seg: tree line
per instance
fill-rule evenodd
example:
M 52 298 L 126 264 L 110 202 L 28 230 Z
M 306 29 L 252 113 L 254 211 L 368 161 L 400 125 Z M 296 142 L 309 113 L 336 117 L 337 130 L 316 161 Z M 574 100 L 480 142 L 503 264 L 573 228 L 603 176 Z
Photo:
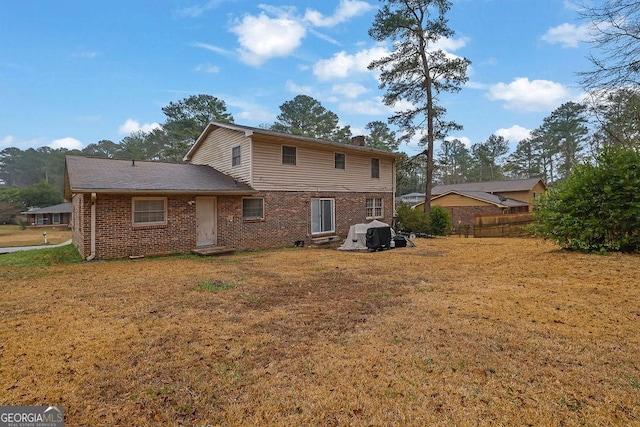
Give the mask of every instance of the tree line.
M 486 141 L 467 146 L 458 139 L 444 139 L 436 153 L 433 178 L 435 184 L 445 184 L 539 177 L 550 184 L 564 180 L 576 165 L 599 154 L 607 146 L 637 147 L 640 130 L 640 92 L 627 88 L 607 92 L 585 103 L 567 102 L 553 111 L 529 137 L 519 142 L 513 151 L 509 153 L 509 142 L 500 136 L 490 135 Z M 11 147 L 0 151 L 0 200 L 19 204 L 21 208 L 41 206 L 54 200 L 62 201 L 64 181 L 64 156 L 70 154 L 122 159 L 180 162 L 190 147 L 210 121 L 234 123 L 234 117 L 227 111 L 225 102 L 213 96 L 200 94 L 171 103 L 161 109 L 167 118 L 160 127 L 148 132 L 139 131 L 126 136 L 118 143 L 108 140 L 101 140 L 80 150 L 55 149 L 48 147 L 22 149 Z M 280 113 L 273 124 L 264 124 L 259 127 L 287 133 L 349 144 L 353 135 L 350 126 L 340 126 L 338 115 L 327 109 L 318 101 L 308 95 L 299 95 L 280 106 Z M 409 156 L 405 154 L 397 161 L 397 194 L 423 191 L 425 182 L 425 155 Z M 400 140 L 386 122 L 374 121 L 366 125 L 367 134 L 365 140 L 367 146 L 393 152 L 398 152 Z M 37 183 L 41 192 L 27 191 L 29 197 L 18 197 L 15 189 L 33 187 Z M 48 193 L 58 193 L 57 200 Z

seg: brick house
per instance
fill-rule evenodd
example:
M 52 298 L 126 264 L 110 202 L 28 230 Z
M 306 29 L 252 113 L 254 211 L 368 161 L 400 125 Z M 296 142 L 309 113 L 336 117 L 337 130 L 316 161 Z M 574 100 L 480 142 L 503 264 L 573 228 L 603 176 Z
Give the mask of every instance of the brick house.
M 542 180 L 538 178 L 531 179 L 496 181 L 442 185 L 433 186 L 431 202 L 432 206 L 441 206 L 447 209 L 451 214 L 454 227 L 460 224 L 474 224 L 474 218 L 481 215 L 493 215 L 523 213 L 532 212 L 534 200 L 546 191 L 546 186 Z M 415 209 L 424 209 L 424 202 L 415 205 Z
M 312 243 L 344 239 L 351 225 L 375 219 L 390 223 L 394 210 L 395 174 L 395 154 L 365 147 L 363 137 L 355 137 L 350 145 L 233 124 L 211 122 L 206 128 L 180 164 L 70 156 L 66 156 L 65 197 L 71 200 L 73 240 L 81 255 L 88 260 L 190 252 L 198 248 L 230 248 L 245 250 L 292 246 L 296 242 Z

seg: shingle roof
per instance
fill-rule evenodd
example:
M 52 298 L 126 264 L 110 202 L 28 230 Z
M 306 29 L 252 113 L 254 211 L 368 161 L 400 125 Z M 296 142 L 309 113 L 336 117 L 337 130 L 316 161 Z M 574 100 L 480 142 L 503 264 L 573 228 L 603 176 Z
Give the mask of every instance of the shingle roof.
M 72 156 L 66 156 L 67 192 L 111 192 L 182 193 L 221 194 L 250 194 L 256 192 L 251 187 L 206 165 L 183 164 L 125 160 L 118 160 L 92 157 Z
M 529 179 L 504 181 L 494 181 L 470 183 L 443 185 L 434 186 L 432 190 L 432 195 L 436 195 L 443 194 L 450 191 L 477 191 L 489 193 L 501 192 L 524 191 L 530 191 L 541 179 L 539 178 L 533 178 Z
M 60 204 L 42 208 L 35 208 L 28 210 L 30 211 L 20 212 L 23 214 L 40 214 L 63 213 L 71 213 L 72 209 L 71 203 L 64 203 Z
M 389 152 L 365 146 L 361 146 L 303 136 L 284 133 L 271 130 L 241 125 L 229 123 L 215 122 L 210 122 L 186 155 L 184 159 L 187 160 L 191 159 L 194 154 L 210 132 L 217 128 L 224 128 L 245 133 L 245 136 L 256 135 L 263 135 L 283 139 L 287 139 L 319 146 L 324 146 L 333 149 L 352 150 L 371 153 L 380 156 L 398 158 L 402 154 Z
M 456 190 L 443 193 L 433 198 L 434 200 L 440 197 L 442 197 L 448 194 L 456 194 L 472 198 L 496 205 L 502 207 L 522 207 L 529 206 L 529 204 L 524 202 L 512 199 L 489 193 L 476 191 L 454 191 Z

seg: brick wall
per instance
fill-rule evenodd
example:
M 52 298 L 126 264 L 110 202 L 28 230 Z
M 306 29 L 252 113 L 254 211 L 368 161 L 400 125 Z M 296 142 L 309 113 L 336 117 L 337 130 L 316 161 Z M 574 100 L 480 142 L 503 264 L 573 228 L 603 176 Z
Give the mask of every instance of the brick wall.
M 244 250 L 292 246 L 295 241 L 302 240 L 308 245 L 311 241 L 311 198 L 331 198 L 335 200 L 335 234 L 341 239 L 345 239 L 351 225 L 366 222 L 366 198 L 384 198 L 384 217 L 379 220 L 390 224 L 393 216 L 393 204 L 392 195 L 387 193 L 333 193 L 311 192 L 263 192 L 252 197 L 264 197 L 264 220 L 256 221 L 242 221 L 242 197 L 218 197 L 218 245 L 229 246 Z
M 335 202 L 335 215 L 336 235 L 341 239 L 345 238 L 351 225 L 366 221 L 366 198 L 384 198 L 384 216 L 381 221 L 391 223 L 393 203 L 392 193 L 337 193 L 297 192 L 264 192 L 252 197 L 264 197 L 264 221 L 242 221 L 242 196 L 217 196 L 217 245 L 228 246 L 241 250 L 264 249 L 291 246 L 298 240 L 304 240 L 307 245 L 311 242 L 311 198 L 333 198 Z M 196 205 L 189 202 L 196 198 L 188 195 L 167 197 L 167 225 L 134 227 L 132 223 L 132 195 L 110 195 L 98 194 L 96 201 L 96 259 L 104 259 L 146 255 L 157 255 L 175 253 L 189 253 L 196 245 Z M 83 257 L 90 255 L 91 229 L 90 225 L 91 207 L 90 194 L 73 196 L 73 241 Z

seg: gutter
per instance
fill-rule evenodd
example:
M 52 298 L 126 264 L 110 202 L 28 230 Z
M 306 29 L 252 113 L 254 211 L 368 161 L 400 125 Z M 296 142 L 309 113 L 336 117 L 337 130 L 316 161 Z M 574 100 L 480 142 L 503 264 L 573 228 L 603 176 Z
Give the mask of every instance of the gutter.
M 96 199 L 97 197 L 94 191 L 91 195 L 91 218 L 90 225 L 90 244 L 91 250 L 90 254 L 86 259 L 86 261 L 92 261 L 96 256 Z

